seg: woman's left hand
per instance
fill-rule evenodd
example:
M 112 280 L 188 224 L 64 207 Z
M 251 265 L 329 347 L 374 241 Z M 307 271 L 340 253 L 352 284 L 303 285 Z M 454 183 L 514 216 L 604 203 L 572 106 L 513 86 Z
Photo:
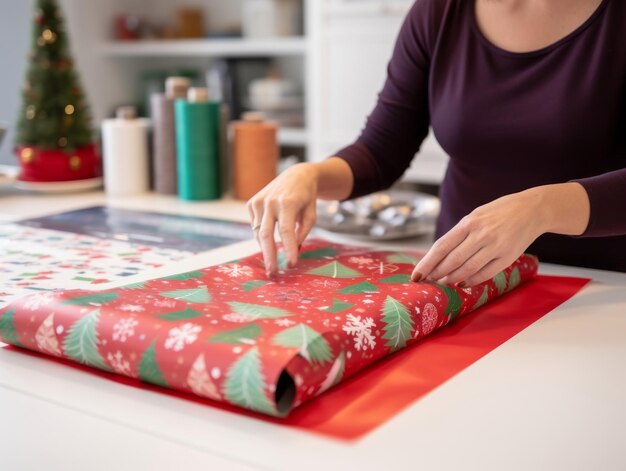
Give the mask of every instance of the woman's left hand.
M 464 218 L 452 229 L 437 241 L 423 259 L 416 265 L 412 278 L 415 282 L 424 279 L 436 281 L 446 284 L 458 284 L 462 287 L 475 285 L 492 278 L 498 273 L 513 263 L 528 247 L 537 238 L 545 232 L 555 232 L 572 235 L 584 233 L 589 217 L 589 202 L 585 189 L 577 183 L 568 183 L 533 188 L 522 192 L 505 196 L 478 208 Z

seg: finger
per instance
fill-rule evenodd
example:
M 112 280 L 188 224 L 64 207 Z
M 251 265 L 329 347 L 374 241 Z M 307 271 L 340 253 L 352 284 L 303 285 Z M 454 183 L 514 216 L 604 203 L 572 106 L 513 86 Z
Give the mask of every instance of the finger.
M 481 270 L 471 277 L 467 279 L 463 282 L 461 287 L 472 287 L 482 283 L 493 278 L 500 272 L 505 269 L 509 265 L 504 259 L 500 258 L 496 258 L 483 267 Z
M 412 274 L 412 281 L 418 281 L 428 278 L 435 267 L 456 247 L 464 241 L 469 232 L 460 225 L 457 225 L 445 235 L 439 239 L 422 259 L 417 264 Z
M 305 240 L 314 226 L 316 221 L 316 205 L 315 201 L 305 209 L 298 227 L 297 239 L 299 248 Z
M 464 263 L 455 270 L 440 279 L 440 283 L 451 285 L 466 282 L 478 273 L 494 259 L 492 251 L 485 247 L 481 249 L 472 256 L 467 259 Z
M 284 207 L 279 214 L 278 223 L 279 233 L 287 259 L 287 267 L 292 268 L 296 265 L 298 258 L 298 243 L 296 237 L 296 213 L 294 207 Z
M 445 277 L 449 276 L 454 272 L 462 267 L 466 264 L 476 255 L 480 252 L 483 247 L 473 238 L 471 233 L 441 261 L 431 272 L 428 276 L 433 280 L 440 280 Z M 490 260 L 486 260 L 483 264 L 476 268 L 476 272 L 485 265 Z M 471 262 L 472 266 L 476 261 L 476 260 Z
M 263 214 L 263 202 L 260 200 L 253 199 L 247 202 L 247 208 L 249 213 L 250 223 L 253 230 L 256 239 L 257 233 L 260 228 L 260 224 L 262 220 Z
M 274 238 L 275 228 L 277 221 L 274 211 L 270 207 L 266 207 L 264 211 L 259 231 L 257 233 L 257 239 L 261 247 L 267 276 L 273 276 L 277 271 L 277 252 L 276 243 Z

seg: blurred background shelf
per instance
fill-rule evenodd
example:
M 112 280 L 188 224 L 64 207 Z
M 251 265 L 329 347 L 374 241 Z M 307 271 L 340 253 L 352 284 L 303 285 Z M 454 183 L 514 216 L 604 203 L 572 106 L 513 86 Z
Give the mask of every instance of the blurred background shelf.
M 226 38 L 222 39 L 174 40 L 161 40 L 117 42 L 113 41 L 104 43 L 100 49 L 103 54 L 112 57 L 205 57 L 209 56 L 230 57 L 285 57 L 302 55 L 306 53 L 307 43 L 305 37 L 295 37 L 291 38 L 259 39 Z
M 161 74 L 193 74 L 196 86 L 206 83 L 207 72 L 224 61 L 236 81 L 236 93 L 239 103 L 231 117 L 239 119 L 241 112 L 251 109 L 249 86 L 252 80 L 266 77 L 269 69 L 277 73 L 280 77 L 297 85 L 302 103 L 299 120 L 288 112 L 279 135 L 283 156 L 297 155 L 301 160 L 318 161 L 331 155 L 357 138 L 376 102 L 377 96 L 385 80 L 386 70 L 398 30 L 414 0 L 302 0 L 302 22 L 291 35 L 266 38 L 246 37 L 242 19 L 247 0 L 110 0 L 104 1 L 60 0 L 66 14 L 72 40 L 72 47 L 91 106 L 96 128 L 103 119 L 111 117 L 117 106 L 136 103 L 145 108 L 147 93 L 156 81 L 162 84 Z M 0 163 L 16 163 L 11 147 L 23 83 L 23 67 L 31 39 L 29 29 L 23 26 L 30 24 L 34 0 L 14 2 L 4 13 L 0 39 L 11 46 L 3 57 L 5 91 L 0 93 L 0 120 L 9 123 L 9 133 L 0 152 Z M 205 22 L 204 39 L 114 40 L 114 20 L 121 12 L 160 25 L 172 22 L 178 10 L 190 6 L 203 9 Z M 432 136 L 427 139 L 413 165 L 405 174 L 405 181 L 429 184 L 439 184 L 445 172 L 447 157 Z
M 307 130 L 302 128 L 282 128 L 279 130 L 279 134 L 278 138 L 281 145 L 298 147 L 301 146 L 303 147 L 307 145 L 309 139 Z

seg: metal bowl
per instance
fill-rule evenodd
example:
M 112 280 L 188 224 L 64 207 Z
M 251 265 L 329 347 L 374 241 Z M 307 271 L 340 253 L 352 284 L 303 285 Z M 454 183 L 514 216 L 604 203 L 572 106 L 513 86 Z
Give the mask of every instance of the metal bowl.
M 331 201 L 333 202 L 319 201 L 317 206 L 318 216 L 317 227 L 331 232 L 350 235 L 371 240 L 388 240 L 409 238 L 434 232 L 436 220 L 440 211 L 440 202 L 438 198 L 424 193 L 391 190 L 387 192 L 381 192 L 360 198 L 343 202 Z

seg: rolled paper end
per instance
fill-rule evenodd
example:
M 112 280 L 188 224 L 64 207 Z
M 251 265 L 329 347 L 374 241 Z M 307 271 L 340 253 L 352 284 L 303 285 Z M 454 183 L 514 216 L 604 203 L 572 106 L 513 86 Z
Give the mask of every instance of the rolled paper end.
M 166 91 L 166 96 L 173 100 L 186 98 L 188 91 L 191 86 L 191 83 L 189 79 L 184 77 L 169 77 L 166 81 L 165 85 Z
M 261 123 L 265 121 L 266 117 L 264 113 L 262 112 L 258 112 L 254 111 L 256 112 L 247 112 L 242 115 L 242 120 L 249 123 Z
M 190 103 L 205 103 L 209 101 L 209 92 L 207 88 L 203 87 L 195 87 L 188 90 L 187 98 Z
M 117 108 L 116 113 L 116 118 L 126 120 L 131 120 L 136 119 L 138 115 L 136 106 L 122 106 Z

